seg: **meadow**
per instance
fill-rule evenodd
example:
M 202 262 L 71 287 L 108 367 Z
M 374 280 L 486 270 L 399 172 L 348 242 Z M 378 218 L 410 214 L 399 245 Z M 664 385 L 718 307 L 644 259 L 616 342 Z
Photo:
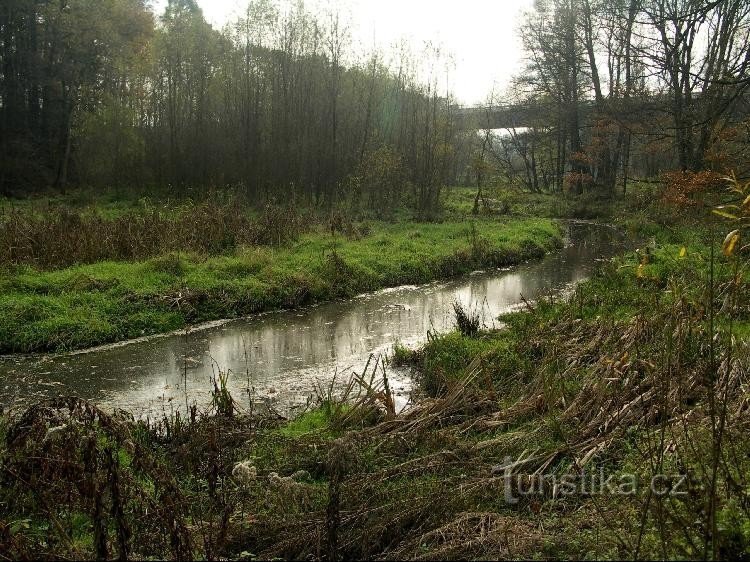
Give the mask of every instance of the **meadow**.
M 442 222 L 421 223 L 400 219 L 390 221 L 345 219 L 339 214 L 303 220 L 300 214 L 272 206 L 256 212 L 233 201 L 223 203 L 125 205 L 97 201 L 81 207 L 31 205 L 6 213 L 5 238 L 9 238 L 0 275 L 0 353 L 74 350 L 179 329 L 191 324 L 351 297 L 363 292 L 405 284 L 418 284 L 462 274 L 482 267 L 505 266 L 540 258 L 561 243 L 561 230 L 551 219 L 513 216 L 448 217 Z M 15 224 L 37 222 L 37 228 L 29 229 Z M 27 240 L 24 251 L 18 239 Z

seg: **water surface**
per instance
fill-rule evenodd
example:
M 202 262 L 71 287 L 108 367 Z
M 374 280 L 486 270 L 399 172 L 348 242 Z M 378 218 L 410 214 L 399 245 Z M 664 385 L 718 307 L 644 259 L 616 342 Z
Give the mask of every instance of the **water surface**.
M 165 336 L 73 354 L 42 356 L 16 356 L 0 359 L 0 401 L 6 406 L 45 396 L 75 395 L 94 401 L 107 409 L 122 408 L 138 416 L 157 416 L 196 402 L 201 409 L 211 403 L 211 379 L 220 371 L 231 371 L 228 387 L 240 405 L 249 405 L 248 388 L 256 401 L 272 404 L 281 411 L 288 411 L 316 394 L 318 386 L 326 387 L 336 374 L 337 387 L 347 382 L 352 369 L 361 373 L 371 354 L 388 354 L 396 341 L 411 347 L 426 340 L 428 330 L 443 332 L 453 328 L 452 303 L 457 300 L 480 311 L 486 327 L 497 325 L 497 316 L 522 304 L 522 296 L 530 301 L 545 295 L 566 291 L 590 275 L 598 260 L 613 256 L 625 247 L 621 235 L 609 227 L 580 223 L 569 223 L 566 247 L 541 260 L 504 270 L 483 271 L 448 281 L 388 289 L 349 300 L 329 303 L 298 310 L 274 312 Z M 389 369 L 388 374 L 400 407 L 407 404 L 412 386 L 409 370 Z

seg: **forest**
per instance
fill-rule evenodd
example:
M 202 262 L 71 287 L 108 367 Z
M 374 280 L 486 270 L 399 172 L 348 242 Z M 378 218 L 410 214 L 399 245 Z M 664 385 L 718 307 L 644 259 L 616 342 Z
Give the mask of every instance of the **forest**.
M 747 559 L 750 548 L 750 253 L 750 4 L 745 0 L 515 0 L 503 8 L 476 0 L 455 8 L 516 18 L 520 71 L 470 105 L 458 97 L 451 77 L 461 61 L 435 41 L 384 46 L 362 39 L 347 2 L 241 0 L 224 24 L 209 23 L 203 0 L 1 0 L 0 5 L 0 559 L 642 559 Z M 500 37 L 487 36 L 485 50 L 498 59 L 510 55 Z M 425 2 L 425 19 L 446 6 Z
M 456 176 L 457 131 L 450 118 L 450 95 L 441 89 L 439 72 L 418 81 L 415 56 L 405 52 L 389 65 L 379 53 L 360 57 L 352 46 L 346 25 L 337 14 L 313 15 L 300 3 L 285 9 L 265 1 L 250 3 L 243 17 L 219 31 L 207 24 L 198 5 L 190 0 L 169 3 L 164 14 L 154 15 L 142 0 L 73 2 L 12 1 L 3 15 L 2 65 L 3 171 L 0 193 L 21 194 L 49 187 L 63 192 L 72 185 L 100 188 L 142 189 L 143 185 L 183 195 L 189 189 L 235 187 L 251 200 L 299 198 L 301 202 L 330 206 L 347 198 L 359 198 L 373 208 L 395 204 L 409 181 L 409 193 L 421 208 L 435 207 L 439 188 Z
M 304 204 L 332 206 L 352 199 L 369 208 L 391 207 L 407 199 L 420 210 L 435 210 L 441 186 L 465 184 L 471 168 L 493 167 L 533 191 L 626 190 L 628 177 L 647 178 L 674 170 L 733 170 L 743 159 L 743 117 L 747 111 L 746 10 L 744 2 L 587 2 L 564 5 L 542 1 L 527 17 L 520 32 L 528 55 L 528 71 L 518 78 L 501 103 L 537 107 L 536 114 L 511 135 L 498 140 L 489 128 L 479 139 L 459 116 L 458 106 L 445 82 L 446 57 L 434 46 L 422 52 L 360 53 L 346 22 L 337 14 L 312 14 L 301 4 L 285 6 L 266 1 L 250 2 L 242 17 L 217 30 L 208 25 L 195 1 L 169 2 L 165 12 L 156 16 L 142 0 L 51 2 L 10 0 L 2 15 L 2 170 L 0 194 L 15 195 L 80 186 L 128 190 L 161 189 L 176 193 L 232 186 L 252 200 L 298 198 Z M 474 121 L 481 127 L 492 121 L 478 108 Z M 490 95 L 487 109 L 499 102 Z

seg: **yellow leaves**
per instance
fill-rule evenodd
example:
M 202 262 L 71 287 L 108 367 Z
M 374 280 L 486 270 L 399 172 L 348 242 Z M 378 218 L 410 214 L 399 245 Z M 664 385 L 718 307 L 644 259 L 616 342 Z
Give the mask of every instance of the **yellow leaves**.
M 740 195 L 744 197 L 740 205 L 725 205 L 717 207 L 713 211 L 714 214 L 733 221 L 737 221 L 741 224 L 745 223 L 750 217 L 750 182 L 743 184 L 738 181 L 735 174 L 734 173 L 724 179 L 729 185 L 729 191 Z M 741 236 L 740 230 L 732 230 L 726 237 L 722 245 L 722 251 L 725 257 L 732 257 L 737 253 L 740 244 Z M 739 251 L 746 249 L 742 248 Z
M 737 179 L 736 175 L 733 171 L 730 176 L 726 176 L 722 179 L 728 184 L 728 191 L 730 192 L 744 195 L 750 192 L 750 180 L 744 184 Z
M 742 194 L 743 192 L 740 182 L 736 179 L 736 175 L 733 170 L 730 175 L 723 178 L 723 179 L 728 185 L 728 190 L 731 192 L 738 193 Z
M 739 216 L 729 212 L 728 209 L 740 209 L 735 205 L 727 205 L 718 207 L 712 211 L 715 215 L 731 220 L 739 220 Z
M 734 230 L 728 234 L 724 241 L 722 246 L 722 250 L 723 254 L 727 257 L 733 256 L 737 248 L 739 242 L 741 238 L 740 230 Z
M 645 276 L 645 264 L 641 263 L 638 267 L 636 271 L 636 276 L 640 279 L 644 278 Z
M 686 247 L 682 247 L 680 251 L 679 256 L 682 260 L 683 259 L 686 257 L 687 253 L 687 249 Z

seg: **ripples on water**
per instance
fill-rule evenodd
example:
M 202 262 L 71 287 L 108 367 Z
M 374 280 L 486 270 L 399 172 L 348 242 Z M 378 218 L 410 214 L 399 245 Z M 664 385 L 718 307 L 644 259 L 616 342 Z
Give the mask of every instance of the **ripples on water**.
M 452 304 L 455 299 L 481 310 L 486 327 L 497 325 L 497 316 L 521 304 L 521 294 L 528 300 L 568 290 L 589 276 L 597 261 L 614 255 L 624 248 L 620 235 L 611 228 L 581 223 L 569 224 L 568 246 L 541 261 L 506 269 L 479 272 L 447 282 L 391 288 L 343 302 L 328 303 L 299 310 L 275 312 L 213 325 L 198 330 L 106 347 L 89 352 L 55 356 L 11 357 L 0 360 L 0 399 L 6 406 L 34 397 L 74 394 L 94 401 L 107 408 L 122 408 L 138 416 L 159 416 L 164 411 L 185 409 L 186 398 L 202 407 L 210 403 L 210 378 L 219 371 L 231 370 L 229 389 L 240 404 L 247 403 L 247 388 L 251 386 L 260 400 L 270 402 L 283 412 L 303 403 L 315 392 L 316 380 L 327 386 L 335 373 L 338 381 L 345 384 L 352 369 L 362 371 L 370 355 L 389 353 L 395 341 L 411 347 L 425 341 L 428 330 L 446 331 L 453 328 Z M 408 369 L 389 369 L 388 375 L 401 408 L 407 404 L 412 386 Z

